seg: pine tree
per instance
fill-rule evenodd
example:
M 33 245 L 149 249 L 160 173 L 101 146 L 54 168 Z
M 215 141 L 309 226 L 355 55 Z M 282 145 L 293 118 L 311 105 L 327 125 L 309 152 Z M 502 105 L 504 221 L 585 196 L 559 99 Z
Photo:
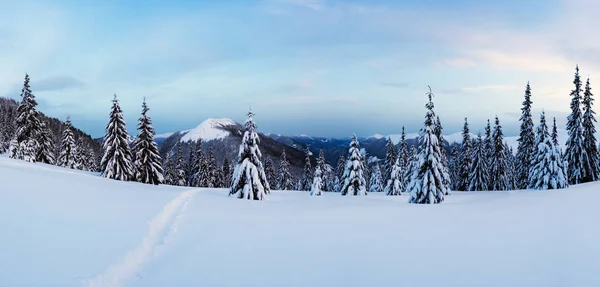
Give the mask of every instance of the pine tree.
M 403 190 L 403 182 L 402 157 L 398 156 L 396 160 L 392 169 L 390 179 L 388 180 L 384 191 L 385 191 L 388 196 L 399 196 Z
M 156 143 L 154 139 L 155 131 L 152 125 L 151 119 L 147 114 L 149 109 L 144 98 L 142 105 L 142 111 L 139 119 L 137 128 L 139 132 L 138 136 L 135 142 L 133 151 L 135 155 L 135 177 L 137 182 L 157 185 L 162 183 L 164 179 L 163 170 L 161 164 L 162 160 Z
M 412 156 L 409 149 L 407 144 L 405 131 L 405 127 L 403 125 L 402 130 L 401 137 L 399 145 L 400 147 L 398 155 L 398 157 L 402 157 L 401 163 L 403 163 L 403 170 L 406 170 L 410 162 L 410 160 Z
M 259 200 L 263 200 L 270 191 L 270 187 L 267 181 L 261 160 L 261 154 L 258 146 L 260 142 L 257 132 L 257 128 L 253 120 L 253 113 L 250 111 L 247 115 L 248 118 L 245 125 L 246 130 L 243 137 L 238 156 L 238 162 L 234 171 L 230 195 L 234 195 L 240 199 Z
M 436 116 L 436 122 L 435 120 L 436 125 L 434 131 L 439 140 L 439 148 L 441 156 L 442 161 L 441 159 L 443 173 L 442 174 L 444 185 L 448 186 L 445 194 L 448 195 L 450 189 L 449 187 L 451 183 L 450 179 L 449 170 L 449 165 L 446 153 L 444 140 L 443 135 L 443 127 L 440 120 L 439 116 Z
M 164 178 L 163 183 L 166 184 L 171 185 L 175 185 L 177 184 L 175 168 L 173 164 L 172 156 L 171 156 L 169 152 L 168 152 L 165 157 L 166 158 L 164 164 Z
M 49 164 L 55 164 L 54 145 L 53 135 L 51 130 L 49 129 L 44 121 L 40 121 L 40 129 L 41 131 L 38 138 L 39 147 L 38 152 L 36 158 L 36 162 L 39 162 Z
M 360 151 L 362 159 L 363 172 L 363 176 L 367 185 L 365 187 L 367 191 L 369 193 L 371 176 L 371 171 L 368 157 L 369 157 L 365 149 L 360 150 Z
M 441 140 L 436 133 L 436 129 L 438 125 L 434 111 L 434 105 L 432 99 L 434 95 L 430 90 L 427 94 L 429 100 L 426 106 L 427 111 L 425 119 L 424 126 L 421 130 L 421 134 L 419 140 L 420 148 L 419 159 L 411 179 L 409 189 L 411 193 L 409 199 L 409 203 L 418 204 L 437 204 L 444 201 L 444 195 L 447 194 L 449 188 L 446 182 L 445 173 L 447 174 L 444 167 L 441 146 L 439 142 Z
M 503 138 L 502 126 L 500 124 L 498 117 L 496 116 L 492 142 L 493 146 L 490 170 L 491 168 L 490 179 L 491 186 L 490 190 L 499 191 L 504 191 L 509 190 L 508 165 Z
M 16 131 L 14 139 L 11 141 L 10 150 L 10 157 L 12 158 L 24 160 L 30 162 L 35 162 L 40 146 L 38 142 L 39 135 L 41 132 L 42 123 L 39 118 L 39 115 L 36 109 L 37 103 L 29 85 L 30 79 L 28 74 L 26 74 L 21 94 L 22 101 L 21 102 L 17 109 L 17 117 L 15 122 L 16 126 Z
M 312 184 L 313 170 L 312 172 L 311 156 L 312 154 L 310 150 L 310 148 L 307 144 L 305 151 L 305 165 L 302 179 L 301 184 L 301 190 L 304 191 L 310 191 L 310 189 Z
M 521 110 L 522 114 L 520 118 L 521 123 L 520 130 L 520 134 L 518 139 L 517 158 L 518 163 L 516 173 L 516 181 L 518 189 L 525 189 L 529 185 L 528 181 L 532 158 L 535 150 L 535 141 L 534 126 L 531 113 L 532 102 L 531 97 L 531 89 L 528 81 L 526 88 Z
M 390 138 L 388 136 L 386 146 L 386 153 L 384 171 L 384 173 L 383 178 L 386 183 L 391 177 L 392 170 L 395 166 L 396 158 L 399 156 L 396 154 L 396 150 L 394 145 Z
M 568 139 L 566 145 L 566 151 L 565 156 L 568 166 L 568 178 L 570 184 L 577 184 L 582 182 L 586 176 L 584 167 L 584 160 L 587 156 L 583 141 L 582 121 L 581 104 L 581 83 L 578 66 L 577 65 L 574 81 L 575 88 L 571 93 L 571 113 L 568 117 L 567 125 Z
M 552 142 L 551 136 L 549 134 L 544 112 L 542 112 L 539 126 L 537 130 L 536 143 L 537 148 L 533 158 L 532 166 L 529 173 L 529 188 L 534 189 L 557 189 L 566 188 L 568 183 L 567 182 L 564 165 L 564 161 L 561 157 L 558 149 Z
M 188 145 L 189 147 L 187 161 L 186 166 L 185 164 L 186 181 L 186 185 L 189 186 L 194 186 L 193 181 L 194 183 L 194 175 L 195 173 L 194 168 L 196 152 L 194 148 L 194 144 L 192 141 L 188 141 L 187 147 Z M 220 184 L 220 186 L 224 184 L 221 179 Z
M 383 192 L 384 190 L 384 182 L 379 164 L 375 164 L 373 168 L 373 171 L 371 175 L 370 182 L 370 186 L 369 191 L 372 192 Z
M 122 111 L 118 103 L 117 96 L 115 95 L 113 100 L 113 104 L 109 121 L 106 128 L 106 134 L 104 138 L 104 155 L 101 162 L 102 175 L 107 178 L 125 181 L 130 180 L 133 176 L 134 171 L 132 161 L 132 157 L 128 139 L 128 135 L 125 122 L 122 115 Z
M 485 145 L 481 133 L 479 133 L 477 141 L 474 146 L 473 155 L 473 161 L 469 175 L 469 184 L 468 191 L 487 191 L 489 186 L 489 168 L 488 163 L 487 154 L 485 150 Z
M 176 159 L 174 167 L 174 180 L 173 185 L 180 186 L 185 186 L 186 184 L 185 175 L 184 164 L 183 153 L 181 147 L 181 142 L 178 142 L 177 145 L 176 155 Z
M 269 186 L 273 186 L 273 187 L 277 186 L 276 183 L 276 178 L 275 173 L 274 164 L 270 157 L 266 157 L 265 162 L 265 172 L 268 183 L 269 181 Z
M 492 167 L 492 163 L 493 149 L 494 151 L 492 136 L 490 120 L 488 118 L 487 123 L 487 124 L 485 128 L 485 136 L 483 141 L 484 145 L 484 149 L 488 163 L 488 167 Z M 490 171 L 489 177 L 490 175 L 488 182 L 489 183 L 488 190 L 492 190 L 493 189 L 492 184 L 492 176 Z
M 223 185 L 222 187 L 226 188 L 230 188 L 231 182 L 231 177 L 232 173 L 231 166 L 230 162 L 228 158 L 225 158 L 223 164 L 221 173 L 223 180 Z
M 458 186 L 460 179 L 460 170 L 461 164 L 459 152 L 459 147 L 458 149 L 459 144 L 455 143 L 452 146 L 451 150 L 450 159 L 450 166 L 449 166 L 451 182 L 450 189 L 453 190 L 458 190 Z
M 367 194 L 366 186 L 366 182 L 364 176 L 363 169 L 363 160 L 360 151 L 360 147 L 359 143 L 355 134 L 354 134 L 351 141 L 349 150 L 349 154 L 347 162 L 346 161 L 344 176 L 343 174 L 344 181 L 343 185 L 341 189 L 342 195 L 351 195 L 358 196 Z
M 416 171 L 418 167 L 418 162 L 419 158 L 418 153 L 415 147 L 415 145 L 412 145 L 409 152 L 410 156 L 408 160 L 408 164 L 407 164 L 403 174 L 403 186 L 402 190 L 405 192 L 409 191 L 410 184 L 412 179 L 412 176 Z
M 286 157 L 285 148 L 282 153 L 279 168 L 279 175 L 277 188 L 280 190 L 290 190 L 294 189 L 294 184 L 292 176 L 289 170 L 290 166 L 288 161 Z
M 87 153 L 87 147 L 86 147 L 82 137 L 80 136 L 77 140 L 76 144 L 74 160 L 75 162 L 75 169 L 87 171 L 88 169 L 88 165 L 86 151 Z
M 321 196 L 322 194 L 322 174 L 320 166 L 316 165 L 315 171 L 312 185 L 310 191 L 310 195 L 313 196 Z
M 559 147 L 558 132 L 556 121 L 556 119 L 554 116 L 553 120 L 553 124 L 551 137 L 553 145 L 557 147 Z M 562 155 L 562 152 L 561 153 Z
M 596 121 L 595 117 L 595 113 L 592 108 L 594 99 L 591 91 L 590 80 L 588 77 L 586 84 L 582 102 L 583 107 L 582 126 L 583 147 L 584 147 L 586 157 L 583 158 L 583 174 L 585 175 L 582 182 L 586 182 L 597 181 L 600 176 L 600 167 L 598 163 L 599 156 L 597 143 L 595 135 L 596 131 L 595 126 Z
M 513 148 L 508 146 L 507 142 L 504 142 L 504 145 L 505 159 L 507 163 L 507 179 L 508 177 L 507 183 L 507 190 L 513 190 L 517 188 L 516 175 L 516 157 L 514 156 L 514 152 Z
M 472 155 L 473 156 L 472 146 L 470 132 L 468 122 L 466 117 L 465 122 L 463 128 L 462 137 L 463 135 L 462 146 L 460 155 L 459 180 L 457 186 L 457 190 L 462 191 L 467 191 L 469 187 L 470 182 L 469 178 L 470 176 L 471 166 L 473 163 Z
M 327 166 L 323 148 L 322 150 L 321 148 L 319 152 L 319 156 L 317 159 L 317 166 L 320 168 L 321 172 L 321 180 L 322 184 L 321 189 L 323 191 L 329 191 L 329 188 L 327 178 L 328 174 L 327 173 Z
M 203 176 L 204 176 L 206 167 L 204 153 L 203 155 L 202 147 L 202 143 L 199 139 L 196 143 L 194 160 L 196 161 L 193 164 L 193 171 L 194 173 L 192 186 L 199 187 L 203 186 L 205 180 Z
M 210 146 L 207 161 L 207 180 L 206 187 L 211 188 L 217 187 L 218 183 L 217 180 L 217 173 L 216 168 L 217 170 L 216 162 L 213 151 L 212 146 Z
M 338 161 L 336 169 L 336 182 L 334 187 L 334 191 L 337 192 L 341 192 L 342 187 L 345 181 L 344 177 L 346 161 L 342 153 L 339 158 Z
M 76 159 L 77 148 L 72 130 L 72 126 L 71 121 L 68 116 L 65 124 L 61 145 L 61 150 L 58 161 L 58 165 L 64 167 L 75 169 L 77 164 Z

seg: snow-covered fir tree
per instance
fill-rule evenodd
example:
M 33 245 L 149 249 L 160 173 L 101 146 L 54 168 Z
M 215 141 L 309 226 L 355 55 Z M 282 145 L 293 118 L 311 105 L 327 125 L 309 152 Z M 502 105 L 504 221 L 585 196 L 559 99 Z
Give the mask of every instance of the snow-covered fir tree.
M 87 158 L 87 147 L 82 137 L 81 136 L 77 139 L 76 143 L 75 156 L 75 169 L 87 171 L 89 170 Z
M 529 173 L 529 188 L 545 190 L 550 189 L 559 189 L 566 188 L 568 184 L 567 181 L 566 174 L 564 174 L 564 161 L 561 157 L 559 151 L 553 143 L 547 126 L 544 112 L 542 112 L 539 126 L 538 126 L 536 138 L 536 152 L 533 157 L 532 166 Z
M 268 182 L 269 182 L 269 186 L 277 187 L 276 180 L 274 164 L 270 157 L 266 157 L 265 160 L 265 165 L 264 165 L 266 177 Z
M 334 190 L 336 192 L 341 192 L 345 179 L 343 178 L 345 171 L 346 160 L 342 153 L 339 158 L 338 161 L 337 166 L 335 171 L 336 175 Z
M 449 187 L 446 191 L 446 195 L 448 195 L 450 190 L 449 186 L 450 186 L 451 182 L 450 181 L 449 168 L 449 164 L 446 153 L 444 140 L 443 135 L 443 127 L 440 120 L 439 116 L 436 116 L 436 122 L 435 120 L 436 125 L 434 131 L 435 129 L 435 133 L 439 140 L 438 142 L 440 147 L 439 149 L 441 154 L 442 159 L 441 161 L 443 169 L 442 178 L 443 176 L 444 184 Z
M 554 146 L 560 147 L 559 143 L 558 134 L 558 130 L 556 122 L 556 118 L 554 116 L 553 120 L 553 124 L 551 136 L 552 142 Z M 562 150 L 561 153 L 562 155 Z
M 280 162 L 279 166 L 279 170 L 278 183 L 277 188 L 280 190 L 290 190 L 294 189 L 294 181 L 292 176 L 290 172 L 290 165 L 286 157 L 285 148 L 282 153 Z
M 460 178 L 460 167 L 461 165 L 459 149 L 459 144 L 455 143 L 452 146 L 450 156 L 449 165 L 449 169 L 451 181 L 450 188 L 452 190 L 457 190 L 458 185 Z
M 507 186 L 508 190 L 512 190 L 516 189 L 517 185 L 516 178 L 516 158 L 514 155 L 514 151 L 512 147 L 508 146 L 508 142 L 504 142 L 504 147 L 505 157 L 507 164 L 507 179 L 508 177 L 507 183 L 508 181 Z
M 411 145 L 409 152 L 410 156 L 408 160 L 408 164 L 405 165 L 407 169 L 404 169 L 403 178 L 403 192 L 409 192 L 408 188 L 410 187 L 410 183 L 412 179 L 412 176 L 416 171 L 418 167 L 419 156 L 417 151 L 415 147 L 415 145 Z
M 457 187 L 457 191 L 467 191 L 470 183 L 469 178 L 470 176 L 471 166 L 473 163 L 473 154 L 471 138 L 470 131 L 467 118 L 465 118 L 462 134 L 462 145 L 459 162 L 459 177 Z
M 176 185 L 177 180 L 176 179 L 177 176 L 175 170 L 171 154 L 168 151 L 165 157 L 165 161 L 163 165 L 164 167 L 164 178 L 163 183 L 165 184 L 172 185 Z
M 366 187 L 367 192 L 369 192 L 370 186 L 371 174 L 371 170 L 369 162 L 369 158 L 368 154 L 365 149 L 361 149 L 360 151 L 363 163 L 363 176 L 367 184 Z
M 151 119 L 147 114 L 149 109 L 144 98 L 142 105 L 142 111 L 139 119 L 137 128 L 139 132 L 138 136 L 135 141 L 133 151 L 135 155 L 135 178 L 138 182 L 157 185 L 162 183 L 164 179 L 163 170 L 161 163 L 162 161 L 157 145 L 154 139 L 155 133 Z
M 341 190 L 342 195 L 351 195 L 358 196 L 367 194 L 366 183 L 364 176 L 364 172 L 363 161 L 360 150 L 360 146 L 358 141 L 356 135 L 354 134 L 351 141 L 349 151 L 348 159 L 345 166 L 345 171 L 343 176 L 344 180 Z
M 385 183 L 386 182 L 390 179 L 392 170 L 394 167 L 396 160 L 398 156 L 396 152 L 396 149 L 390 137 L 387 138 L 386 147 L 386 154 L 385 161 L 383 177 Z
M 397 157 L 393 167 L 391 173 L 384 190 L 388 196 L 398 196 L 402 194 L 403 188 L 403 172 L 402 168 L 403 166 L 402 161 L 402 157 Z
M 203 186 L 205 180 L 203 178 L 206 172 L 206 163 L 205 157 L 202 150 L 202 140 L 197 140 L 195 148 L 195 154 L 194 158 L 195 162 L 193 164 L 193 170 L 194 174 L 192 182 L 192 186 L 199 187 Z
M 493 146 L 491 159 L 490 174 L 490 182 L 491 186 L 490 190 L 499 191 L 504 191 L 509 190 L 509 183 L 508 170 L 509 168 L 506 156 L 505 147 L 503 137 L 502 127 L 499 120 L 496 115 L 495 121 L 495 125 L 492 137 L 492 142 Z
M 311 196 L 321 196 L 322 194 L 322 188 L 323 184 L 322 179 L 322 174 L 320 166 L 317 165 L 315 169 L 314 177 L 313 178 L 313 182 L 311 186 L 310 193 Z
M 77 149 L 75 139 L 72 130 L 72 126 L 71 121 L 69 117 L 67 117 L 64 128 L 62 137 L 60 153 L 58 160 L 58 165 L 64 167 L 75 169 L 77 165 L 76 157 Z
M 403 126 L 402 128 L 401 137 L 399 145 L 399 149 L 398 156 L 402 158 L 401 163 L 403 163 L 403 170 L 406 170 L 410 162 L 410 159 L 412 156 L 408 147 L 406 137 L 405 131 L 405 127 Z
M 434 111 L 434 105 L 432 99 L 434 95 L 430 90 L 427 94 L 429 102 L 425 106 L 427 110 L 423 127 L 419 139 L 420 148 L 419 159 L 411 179 L 409 189 L 410 192 L 409 203 L 418 204 L 437 204 L 444 201 L 444 195 L 448 193 L 449 188 L 446 180 L 447 174 L 444 165 L 442 152 L 440 149 L 441 146 L 439 142 L 441 140 L 436 133 L 436 128 L 438 127 L 437 118 Z
M 218 185 L 217 170 L 216 161 L 212 147 L 213 146 L 210 146 L 206 163 L 207 169 L 206 167 L 207 171 L 206 187 L 211 188 L 217 187 Z
M 240 199 L 259 200 L 266 199 L 267 194 L 271 191 L 267 180 L 261 160 L 262 156 L 259 149 L 260 140 L 257 133 L 257 127 L 253 120 L 254 113 L 249 111 L 245 125 L 246 130 L 243 137 L 238 156 L 237 164 L 234 171 L 230 195 L 235 196 Z
M 174 166 L 174 176 L 175 174 L 173 185 L 180 186 L 184 186 L 186 185 L 185 174 L 185 165 L 183 157 L 183 152 L 181 146 L 181 142 L 178 142 L 177 145 L 176 156 L 176 160 Z
M 319 157 L 317 159 L 317 166 L 320 168 L 321 172 L 321 180 L 322 184 L 321 189 L 323 191 L 329 191 L 328 189 L 329 187 L 327 183 L 328 183 L 327 165 L 323 149 L 320 149 L 319 153 Z
M 125 181 L 132 179 L 134 172 L 131 151 L 128 140 L 128 135 L 125 122 L 123 118 L 122 111 L 119 105 L 116 94 L 114 95 L 113 104 L 110 114 L 109 121 L 106 127 L 103 146 L 104 150 L 104 154 L 101 163 L 102 176 L 107 178 Z
M 568 117 L 566 128 L 568 133 L 568 139 L 566 145 L 565 159 L 566 159 L 568 167 L 568 178 L 570 184 L 577 184 L 582 182 L 586 176 L 584 166 L 584 160 L 587 156 L 583 141 L 582 118 L 581 107 L 581 88 L 582 84 L 579 74 L 579 69 L 577 65 L 574 81 L 575 88 L 571 92 L 571 113 Z
M 17 115 L 15 123 L 16 129 L 15 135 L 10 145 L 10 157 L 12 158 L 24 160 L 30 162 L 35 162 L 40 146 L 38 139 L 39 135 L 42 131 L 40 129 L 42 125 L 39 117 L 40 117 L 36 109 L 37 103 L 29 85 L 30 79 L 28 74 L 26 74 L 23 87 L 21 93 L 21 102 L 17 109 Z
M 582 121 L 582 127 L 583 145 L 586 157 L 583 158 L 583 170 L 584 177 L 582 182 L 587 182 L 596 181 L 599 179 L 600 175 L 599 156 L 597 143 L 595 135 L 596 134 L 595 123 L 597 122 L 595 118 L 595 113 L 593 109 L 593 95 L 591 91 L 590 80 L 588 77 L 582 101 L 582 108 L 583 112 Z
M 535 150 L 535 141 L 534 126 L 531 113 L 532 103 L 531 96 L 532 96 L 529 82 L 528 81 L 525 92 L 521 110 L 522 112 L 520 119 L 521 124 L 519 138 L 518 137 L 517 159 L 518 165 L 515 173 L 516 178 L 517 189 L 524 189 L 528 187 L 529 172 L 533 155 Z
M 305 149 L 305 164 L 303 172 L 303 176 L 301 180 L 301 189 L 299 190 L 306 191 L 310 191 L 311 186 L 312 184 L 313 172 L 312 168 L 311 159 L 312 154 L 310 150 L 310 146 L 307 145 Z
M 194 176 L 195 173 L 194 168 L 196 152 L 194 147 L 194 143 L 190 139 L 186 145 L 189 147 L 187 161 L 185 165 L 186 183 L 187 186 L 193 186 Z
M 54 136 L 51 130 L 47 126 L 47 125 L 44 121 L 40 121 L 40 131 L 38 138 L 39 148 L 36 157 L 36 162 L 39 162 L 49 164 L 55 164 L 55 160 L 54 149 L 55 149 L 54 142 Z
M 469 176 L 469 182 L 468 191 L 487 191 L 489 187 L 489 163 L 485 149 L 485 144 L 482 137 L 481 133 L 479 133 L 476 143 L 473 146 L 473 160 L 470 171 Z
M 221 168 L 222 183 L 222 187 L 227 188 L 229 188 L 231 184 L 231 177 L 232 173 L 230 160 L 227 158 L 225 158 L 223 164 Z
M 373 167 L 373 170 L 371 174 L 369 191 L 372 192 L 383 192 L 384 190 L 384 182 L 383 178 L 379 164 L 375 164 Z

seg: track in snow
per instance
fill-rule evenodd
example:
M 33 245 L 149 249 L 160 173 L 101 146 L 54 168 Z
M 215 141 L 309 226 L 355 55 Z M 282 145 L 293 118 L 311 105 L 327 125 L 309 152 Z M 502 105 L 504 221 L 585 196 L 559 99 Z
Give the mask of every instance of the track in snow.
M 160 246 L 166 244 L 177 229 L 179 220 L 184 211 L 187 204 L 195 193 L 195 190 L 189 190 L 183 192 L 164 207 L 162 211 L 150 222 L 148 232 L 138 246 L 128 252 L 125 256 L 123 260 L 112 265 L 104 272 L 91 279 L 87 283 L 87 287 L 116 287 L 123 286 L 129 280 L 137 275 L 150 260 L 154 257 Z

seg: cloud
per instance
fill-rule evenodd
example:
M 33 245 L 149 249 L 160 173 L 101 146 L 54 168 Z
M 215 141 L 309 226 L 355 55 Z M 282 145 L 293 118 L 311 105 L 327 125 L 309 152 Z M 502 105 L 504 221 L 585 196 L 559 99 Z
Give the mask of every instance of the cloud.
M 68 89 L 84 88 L 85 84 L 83 82 L 73 77 L 67 76 L 58 76 L 56 77 L 52 77 L 46 78 L 36 81 L 32 81 L 32 88 L 35 88 L 36 91 L 58 91 Z

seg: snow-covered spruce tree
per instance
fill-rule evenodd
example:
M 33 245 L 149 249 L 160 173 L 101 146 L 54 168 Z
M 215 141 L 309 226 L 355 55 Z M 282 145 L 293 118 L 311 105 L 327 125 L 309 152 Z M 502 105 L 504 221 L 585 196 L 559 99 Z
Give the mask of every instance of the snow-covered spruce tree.
M 434 110 L 434 105 L 432 99 L 434 95 L 430 90 L 427 94 L 429 102 L 425 106 L 427 110 L 425 118 L 424 126 L 421 130 L 419 140 L 420 148 L 419 159 L 411 179 L 409 188 L 410 192 L 409 203 L 418 204 L 435 204 L 443 202 L 444 196 L 449 190 L 446 180 L 447 174 L 444 167 L 441 146 L 439 142 L 441 140 L 436 133 L 437 122 Z
M 504 142 L 504 148 L 505 156 L 507 164 L 507 177 L 508 179 L 507 190 L 512 190 L 516 189 L 517 185 L 516 178 L 516 158 L 514 155 L 514 151 L 512 147 L 509 147 L 507 142 Z
M 386 147 L 386 155 L 385 159 L 384 172 L 383 176 L 384 182 L 386 182 L 390 179 L 392 170 L 394 167 L 396 160 L 398 156 L 396 152 L 396 149 L 390 137 L 387 138 Z
M 205 171 L 202 170 L 206 168 L 205 159 L 202 149 L 202 142 L 203 141 L 199 140 L 196 142 L 195 151 L 195 155 L 194 159 L 195 161 L 193 164 L 193 170 L 194 174 L 192 182 L 192 186 L 199 187 L 203 186 L 203 182 L 204 182 L 203 176 L 205 172 Z
M 553 124 L 551 137 L 553 145 L 559 147 L 558 132 L 556 121 L 556 119 L 554 116 L 553 120 Z M 562 152 L 561 153 L 562 155 Z
M 470 172 L 469 177 L 469 182 L 468 191 L 487 191 L 489 186 L 489 168 L 488 163 L 487 154 L 485 150 L 485 145 L 481 133 L 479 133 L 476 143 L 473 146 L 473 161 Z
M 367 194 L 366 183 L 363 172 L 364 172 L 363 161 L 360 150 L 360 146 L 358 141 L 356 135 L 354 134 L 351 141 L 349 151 L 348 159 L 345 166 L 345 171 L 343 176 L 344 180 L 341 190 L 343 196 L 347 195 L 351 195 L 358 196 Z
M 186 184 L 185 176 L 184 163 L 182 148 L 181 147 L 182 143 L 178 141 L 177 145 L 176 156 L 176 160 L 174 166 L 174 180 L 173 185 L 180 186 L 185 186 Z
M 17 115 L 15 123 L 16 127 L 16 131 L 15 136 L 11 142 L 10 147 L 10 157 L 12 158 L 24 160 L 30 162 L 35 162 L 39 147 L 39 144 L 37 140 L 41 131 L 41 122 L 39 118 L 39 115 L 36 109 L 37 103 L 29 85 L 30 79 L 28 74 L 26 74 L 23 87 L 21 93 L 21 102 L 17 109 Z
M 40 121 L 40 131 L 38 138 L 39 148 L 36 157 L 36 162 L 39 162 L 49 164 L 55 164 L 55 157 L 54 152 L 55 148 L 54 143 L 54 136 L 51 130 L 49 129 L 44 121 Z
M 465 118 L 465 122 L 463 127 L 462 138 L 462 147 L 460 155 L 459 166 L 459 180 L 457 186 L 457 191 L 467 191 L 469 187 L 470 181 L 469 177 L 470 177 L 471 166 L 473 162 L 473 155 L 470 131 L 467 118 Z
M 452 146 L 450 155 L 449 168 L 451 182 L 450 187 L 451 190 L 458 190 L 458 185 L 460 177 L 460 167 L 461 165 L 459 149 L 459 144 L 455 143 Z
M 206 162 L 207 164 L 207 176 L 206 187 L 211 188 L 217 187 L 218 185 L 217 170 L 216 162 L 212 146 L 210 146 L 209 149 L 208 157 Z
M 552 143 L 551 135 L 549 134 L 544 112 L 542 112 L 539 126 L 537 130 L 536 143 L 537 149 L 533 157 L 532 166 L 529 173 L 529 188 L 534 189 L 546 190 L 549 189 L 559 189 L 566 188 L 568 184 L 566 176 L 564 173 L 564 163 L 557 148 Z
M 402 127 L 401 140 L 400 138 L 398 157 L 402 158 L 401 162 L 403 165 L 402 170 L 406 170 L 410 161 L 411 156 L 410 151 L 407 144 L 405 131 L 405 127 L 404 126 Z
M 371 171 L 369 159 L 369 156 L 365 149 L 360 150 L 363 163 L 363 176 L 367 185 L 366 184 L 366 189 L 369 193 L 371 176 Z
M 60 155 L 59 154 L 58 165 L 60 166 L 75 169 L 77 164 L 76 159 L 76 151 L 77 149 L 74 136 L 72 130 L 72 126 L 71 121 L 68 116 L 64 128 L 62 137 Z
M 266 177 L 261 160 L 262 156 L 258 146 L 260 142 L 257 132 L 257 127 L 253 120 L 254 113 L 249 111 L 245 125 L 246 131 L 245 131 L 239 151 L 237 164 L 234 171 L 230 194 L 240 199 L 259 200 L 266 199 L 266 195 L 271 191 Z
M 322 184 L 323 186 L 321 168 L 317 165 L 315 169 L 315 171 L 312 185 L 310 191 L 310 195 L 313 196 L 321 196 L 322 194 Z
M 373 171 L 371 174 L 369 191 L 372 192 L 383 192 L 384 190 L 384 182 L 379 164 L 375 164 L 373 167 Z
M 310 150 L 310 146 L 307 145 L 305 151 L 305 165 L 303 173 L 303 176 L 301 180 L 301 190 L 304 191 L 310 191 L 310 190 L 312 183 L 313 173 L 311 161 L 311 156 L 312 154 Z
M 80 135 L 76 142 L 75 157 L 75 169 L 87 171 L 89 170 L 88 166 L 87 157 L 86 152 L 87 154 L 87 147 L 81 136 Z
M 502 127 L 498 118 L 496 115 L 495 121 L 495 125 L 493 133 L 492 140 L 493 147 L 491 159 L 490 174 L 490 180 L 491 186 L 490 190 L 499 191 L 504 191 L 509 190 L 508 165 L 503 137 Z
M 286 156 L 285 149 L 284 149 L 282 153 L 280 162 L 279 166 L 279 170 L 278 183 L 277 188 L 280 190 L 290 190 L 294 189 L 294 181 L 290 172 L 290 166 Z
M 583 158 L 584 177 L 582 182 L 587 182 L 596 181 L 599 179 L 600 175 L 599 156 L 597 143 L 595 135 L 596 131 L 595 126 L 596 121 L 595 117 L 595 113 L 593 110 L 593 95 L 591 91 L 590 80 L 588 77 L 586 84 L 582 102 L 582 108 L 583 112 L 582 121 L 582 126 L 583 146 L 587 156 Z
M 322 184 L 321 189 L 323 191 L 328 191 L 327 165 L 323 149 L 320 149 L 319 153 L 319 157 L 317 159 L 317 166 L 320 168 L 321 172 L 321 180 Z
M 413 174 L 418 171 L 417 170 L 419 156 L 417 151 L 415 145 L 411 145 L 409 152 L 410 156 L 408 160 L 408 164 L 405 165 L 407 169 L 404 169 L 403 178 L 403 192 L 409 192 L 408 188 L 410 187 L 410 183 L 413 177 Z
M 265 173 L 268 183 L 269 181 L 269 186 L 277 187 L 276 186 L 276 178 L 275 173 L 274 164 L 270 157 L 266 157 L 265 159 L 265 163 L 264 167 L 265 169 Z
M 132 179 L 134 172 L 131 152 L 128 140 L 128 135 L 125 122 L 122 115 L 122 111 L 119 105 L 116 94 L 114 95 L 113 104 L 110 114 L 109 122 L 106 127 L 103 146 L 104 148 L 104 155 L 101 162 L 102 177 L 124 181 Z
M 581 106 L 581 83 L 578 66 L 577 65 L 574 81 L 575 89 L 571 91 L 571 113 L 568 117 L 566 128 L 568 133 L 568 139 L 566 145 L 565 159 L 566 159 L 568 166 L 568 178 L 570 184 L 577 184 L 582 182 L 586 176 L 584 167 L 584 160 L 587 156 L 583 141 L 582 119 Z
M 195 156 L 196 154 L 194 142 L 190 140 L 185 144 L 189 147 L 187 160 L 185 164 L 185 169 L 186 185 L 189 186 L 193 186 L 193 181 L 195 172 L 194 171 Z
M 443 170 L 442 177 L 443 175 L 444 184 L 449 187 L 446 191 L 446 195 L 448 195 L 450 190 L 449 186 L 451 184 L 449 172 L 449 164 L 446 153 L 444 140 L 443 135 L 443 127 L 440 120 L 439 116 L 436 116 L 436 122 L 435 120 L 436 125 L 434 131 L 435 129 L 435 133 L 439 140 L 438 142 L 440 147 L 440 151 L 442 159 L 441 161 L 442 163 Z
M 332 190 L 336 192 L 340 192 L 345 180 L 343 178 L 345 171 L 346 160 L 342 153 L 338 160 L 337 166 L 335 171 L 336 175 L 334 190 Z
M 535 141 L 534 126 L 531 113 L 532 103 L 531 96 L 532 96 L 529 81 L 526 86 L 524 97 L 523 106 L 521 109 L 522 113 L 520 119 L 521 123 L 520 128 L 520 132 L 518 140 L 517 157 L 517 168 L 515 173 L 516 177 L 517 189 L 526 189 L 529 185 L 529 172 L 533 155 L 535 150 Z
M 388 179 L 387 183 L 384 190 L 388 196 L 400 196 L 403 190 L 403 186 L 402 184 L 403 182 L 402 157 L 397 157 L 393 167 L 392 168 L 390 179 Z
M 229 188 L 231 183 L 231 177 L 232 173 L 230 160 L 227 158 L 225 158 L 221 169 L 222 183 L 223 183 L 222 187 L 225 188 Z
M 135 178 L 137 182 L 157 185 L 162 183 L 164 179 L 163 170 L 161 164 L 162 160 L 156 143 L 154 139 L 155 131 L 152 125 L 151 119 L 147 114 L 149 109 L 144 98 L 142 105 L 142 111 L 139 119 L 137 128 L 139 133 L 134 145 L 133 151 L 135 155 Z
M 171 156 L 169 151 L 165 156 L 165 161 L 163 165 L 164 166 L 163 171 L 164 169 L 164 178 L 163 183 L 169 185 L 176 185 L 176 175 L 175 168 L 173 164 L 172 156 Z

